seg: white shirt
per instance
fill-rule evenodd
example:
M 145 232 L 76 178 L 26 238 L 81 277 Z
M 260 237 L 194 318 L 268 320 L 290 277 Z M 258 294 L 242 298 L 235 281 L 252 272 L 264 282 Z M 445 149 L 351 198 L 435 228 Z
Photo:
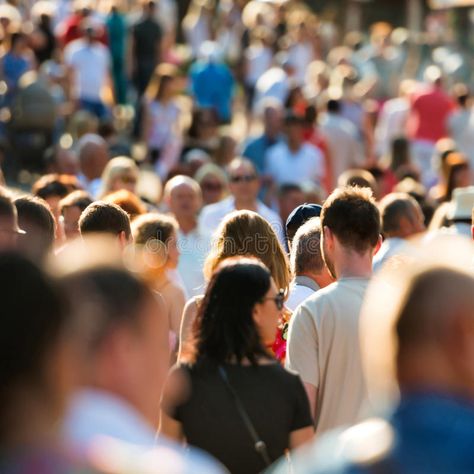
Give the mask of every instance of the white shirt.
M 404 98 L 395 98 L 387 101 L 384 105 L 377 123 L 375 131 L 376 149 L 378 155 L 382 156 L 390 152 L 391 144 L 394 139 L 405 134 L 406 122 L 410 108 L 409 102 Z
M 447 121 L 447 126 L 450 136 L 454 139 L 459 150 L 469 158 L 471 169 L 474 169 L 474 110 L 470 108 L 468 109 L 463 109 L 453 112 L 449 117 Z
M 265 72 L 258 80 L 255 87 L 256 87 L 254 102 L 254 107 L 258 105 L 263 98 L 272 97 L 284 104 L 287 98 L 289 91 L 289 79 L 287 73 L 282 68 L 276 67 L 272 67 Z
M 211 241 L 211 235 L 198 227 L 185 235 L 180 229 L 178 232 L 178 247 L 180 254 L 177 270 L 180 276 L 186 291 L 188 298 L 203 294 L 205 290 L 205 281 L 203 273 L 203 267 L 205 259 L 210 249 Z
M 199 225 L 203 232 L 208 232 L 213 234 L 225 216 L 236 210 L 234 197 L 231 196 L 219 202 L 205 206 L 202 210 L 199 217 Z M 285 246 L 285 234 L 280 217 L 273 211 L 262 203 L 261 201 L 257 200 L 257 213 L 269 222 L 276 234 L 281 244 Z
M 80 173 L 77 176 L 78 181 L 85 191 L 87 191 L 90 195 L 92 197 L 96 199 L 98 198 L 103 186 L 102 178 L 96 178 L 92 180 L 88 180 L 84 174 Z
M 184 451 L 180 445 L 163 437 L 156 438 L 155 431 L 137 411 L 123 399 L 111 393 L 95 389 L 84 389 L 77 392 L 73 397 L 66 415 L 63 426 L 66 437 L 74 448 L 87 452 L 105 439 L 111 439 L 109 445 L 114 446 L 114 439 L 117 447 L 121 447 L 120 451 L 124 456 L 123 449 L 131 453 L 134 447 L 156 448 L 156 455 L 161 455 L 161 468 L 159 472 L 172 472 L 177 474 L 208 473 L 222 473 L 223 469 L 209 456 L 197 450 Z M 153 455 L 148 452 L 139 454 Z
M 326 140 L 329 148 L 333 170 L 333 174 L 336 180 L 344 172 L 349 169 L 358 168 L 363 164 L 363 153 L 360 144 L 357 139 L 357 129 L 350 121 L 336 114 L 331 114 L 327 113 L 323 118 L 320 125 L 320 129 L 321 133 Z
M 98 42 L 90 44 L 83 39 L 79 39 L 70 43 L 65 49 L 64 55 L 66 64 L 70 66 L 74 69 L 74 90 L 76 98 L 94 101 L 101 101 L 101 91 L 105 87 L 110 65 L 110 55 L 109 51 L 105 46 Z
M 297 152 L 290 151 L 287 142 L 279 142 L 271 147 L 267 152 L 265 158 L 265 173 L 271 175 L 278 185 L 294 183 L 299 184 L 304 181 L 311 181 L 319 183 L 324 175 L 324 159 L 320 150 L 316 147 L 308 143 L 303 143 Z
M 150 121 L 150 134 L 147 141 L 148 143 L 148 147 L 152 149 L 162 149 L 169 141 L 174 139 L 176 134 L 175 132 L 180 113 L 180 109 L 173 101 L 166 104 L 161 103 L 157 101 L 148 102 L 148 106 Z
M 373 271 L 375 272 L 381 269 L 385 262 L 394 256 L 402 254 L 406 251 L 407 247 L 407 242 L 405 239 L 399 238 L 394 237 L 385 239 L 376 255 L 374 256 L 373 261 Z
M 258 80 L 271 66 L 273 58 L 273 54 L 271 48 L 260 45 L 250 45 L 245 52 L 245 56 L 247 63 L 247 70 L 245 79 L 247 84 L 254 86 Z
M 310 278 L 305 276 L 296 276 L 290 285 L 289 292 L 289 296 L 285 304 L 287 308 L 294 312 L 301 303 L 320 289 L 316 282 Z

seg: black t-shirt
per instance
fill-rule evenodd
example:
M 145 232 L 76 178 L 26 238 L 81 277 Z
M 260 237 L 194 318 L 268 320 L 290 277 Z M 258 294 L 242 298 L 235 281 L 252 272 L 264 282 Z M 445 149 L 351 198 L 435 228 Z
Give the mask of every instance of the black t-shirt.
M 218 372 L 217 368 L 207 363 L 201 362 L 191 367 L 186 365 L 173 369 L 184 372 L 190 383 L 190 390 L 188 398 L 173 408 L 168 408 L 169 415 L 181 423 L 188 443 L 212 454 L 234 474 L 248 474 L 260 472 L 266 467 L 262 458 L 255 450 L 253 441 L 240 415 L 233 398 Z M 243 405 L 251 421 L 260 437 L 266 444 L 269 456 L 272 461 L 281 457 L 289 446 L 289 434 L 296 430 L 313 425 L 306 393 L 299 377 L 283 368 L 277 362 L 265 365 L 247 366 L 228 364 L 224 365 L 230 383 Z
M 150 18 L 145 18 L 139 22 L 133 27 L 134 49 L 134 54 L 138 64 L 156 64 L 158 57 L 158 53 L 159 43 L 162 37 L 162 31 L 160 26 L 157 22 Z

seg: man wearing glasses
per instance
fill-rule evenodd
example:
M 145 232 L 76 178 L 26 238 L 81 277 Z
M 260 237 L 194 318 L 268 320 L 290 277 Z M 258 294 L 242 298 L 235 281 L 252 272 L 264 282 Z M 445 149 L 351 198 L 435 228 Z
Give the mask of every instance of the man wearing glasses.
M 25 231 L 19 228 L 17 212 L 16 208 L 11 198 L 5 189 L 0 187 L 0 251 L 11 250 L 16 248 L 19 235 L 25 234 Z
M 226 215 L 236 210 L 248 210 L 256 212 L 269 222 L 276 233 L 281 243 L 284 245 L 284 234 L 282 224 L 280 218 L 276 213 L 266 206 L 257 198 L 260 187 L 260 180 L 256 170 L 252 162 L 244 158 L 235 158 L 228 166 L 227 171 L 229 184 L 230 196 L 217 203 L 206 206 L 202 209 L 199 220 L 199 225 L 208 232 L 213 233 Z

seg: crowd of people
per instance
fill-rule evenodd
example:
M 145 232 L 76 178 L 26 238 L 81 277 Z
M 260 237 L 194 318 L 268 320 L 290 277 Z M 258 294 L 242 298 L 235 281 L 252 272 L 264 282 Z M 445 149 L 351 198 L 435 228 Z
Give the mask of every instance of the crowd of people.
M 165 473 L 372 473 L 474 473 L 474 225 L 474 121 L 470 85 L 446 74 L 446 64 L 435 57 L 423 63 L 407 31 L 378 22 L 366 33 L 341 34 L 337 24 L 319 16 L 303 1 L 148 0 L 143 2 L 42 0 L 0 4 L 0 324 L 0 473 L 150 472 Z

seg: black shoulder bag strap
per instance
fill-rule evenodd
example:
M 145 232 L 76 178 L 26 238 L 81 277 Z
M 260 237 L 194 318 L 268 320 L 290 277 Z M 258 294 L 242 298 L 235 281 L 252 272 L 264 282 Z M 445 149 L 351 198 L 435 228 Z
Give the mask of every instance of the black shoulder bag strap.
M 221 366 L 219 366 L 219 373 L 233 399 L 241 418 L 244 423 L 247 430 L 254 443 L 255 450 L 262 458 L 266 466 L 270 466 L 271 462 L 265 442 L 261 440 L 241 401 L 229 381 L 225 369 Z

